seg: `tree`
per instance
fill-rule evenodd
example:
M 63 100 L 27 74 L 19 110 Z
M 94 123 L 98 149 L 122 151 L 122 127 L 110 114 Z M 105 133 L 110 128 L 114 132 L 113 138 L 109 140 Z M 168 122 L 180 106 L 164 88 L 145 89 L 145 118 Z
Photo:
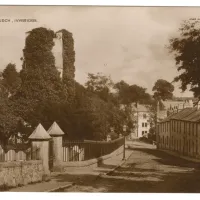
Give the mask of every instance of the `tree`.
M 175 83 L 176 82 L 180 81 L 181 83 L 181 87 L 182 91 L 185 91 L 188 87 L 189 85 L 189 90 L 193 92 L 195 97 L 198 97 L 200 94 L 200 80 L 199 76 L 200 72 L 200 23 L 199 21 L 195 21 L 187 20 L 189 21 L 184 21 L 179 29 L 179 31 L 180 35 L 178 37 L 174 37 L 170 39 L 168 49 L 169 47 L 170 53 L 173 53 L 175 58 L 177 69 L 180 73 L 179 75 L 174 78 Z
M 115 84 L 114 87 L 117 90 L 118 94 L 119 101 L 121 104 L 125 104 L 126 105 L 131 103 L 132 102 L 130 98 L 130 85 L 124 81 L 122 79 L 121 81 Z
M 16 65 L 11 63 L 9 63 L 4 70 L 2 74 L 2 79 L 1 81 L 2 87 L 3 85 L 6 91 L 8 96 L 9 94 L 12 95 L 16 93 L 16 92 L 19 88 L 21 84 L 21 80 L 19 74 L 16 70 Z
M 75 82 L 76 93 L 74 100 L 73 106 L 70 107 L 70 109 L 65 106 L 63 109 L 65 114 L 60 121 L 62 125 L 64 123 L 63 130 L 67 132 L 70 138 L 75 139 L 85 139 L 102 140 L 106 139 L 106 136 L 109 132 L 112 126 L 118 135 L 122 131 L 122 127 L 126 120 L 127 116 L 124 111 L 120 110 L 118 106 L 111 101 L 106 101 L 101 98 L 94 92 L 89 91 L 80 84 Z
M 88 80 L 85 84 L 87 90 L 98 95 L 100 98 L 108 102 L 111 95 L 111 91 L 114 85 L 112 80 L 111 79 L 111 78 L 106 76 L 101 73 L 97 73 L 96 75 L 91 73 L 88 73 Z
M 19 116 L 15 115 L 15 113 L 13 111 L 8 98 L 1 98 L 0 101 L 0 137 L 3 141 L 16 131 L 16 126 L 17 128 L 19 121 L 22 119 Z
M 116 88 L 118 92 L 118 96 L 120 100 L 120 103 L 128 105 L 129 104 L 134 103 L 132 102 L 144 104 L 149 104 L 149 102 L 151 99 L 150 95 L 146 92 L 146 88 L 144 88 L 134 84 L 135 85 L 130 85 L 123 81 L 121 81 L 115 84 L 115 88 Z
M 57 32 L 62 32 L 63 50 L 63 82 L 66 87 L 67 97 L 68 103 L 70 104 L 73 102 L 75 94 L 75 79 L 74 81 L 75 75 L 75 64 L 74 66 L 75 60 L 74 41 L 72 33 L 64 29 L 61 30 Z
M 146 88 L 141 87 L 137 85 L 132 85 L 130 86 L 131 100 L 134 102 L 144 104 L 148 104 L 151 99 L 150 95 L 146 92 Z
M 154 86 L 152 90 L 153 92 L 154 90 L 154 96 L 153 94 L 154 99 L 159 100 L 163 99 L 162 100 L 172 99 L 173 95 L 174 87 L 171 83 L 165 80 L 161 79 L 160 79 L 156 81 Z
M 41 122 L 45 128 L 49 128 L 53 121 L 57 120 L 60 113 L 60 107 L 62 103 L 66 100 L 66 89 L 63 85 L 58 72 L 55 66 L 55 60 L 52 51 L 54 44 L 53 39 L 55 36 L 53 31 L 41 27 L 31 30 L 26 38 L 25 47 L 23 51 L 23 67 L 20 73 L 21 82 L 21 86 L 14 96 L 10 99 L 13 103 L 13 108 L 18 116 L 22 117 L 24 121 L 31 124 L 32 129 Z

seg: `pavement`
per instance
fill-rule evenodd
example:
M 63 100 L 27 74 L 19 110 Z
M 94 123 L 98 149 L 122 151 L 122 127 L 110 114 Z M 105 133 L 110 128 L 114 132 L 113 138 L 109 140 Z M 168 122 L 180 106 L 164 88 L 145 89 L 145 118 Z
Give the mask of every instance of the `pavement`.
M 200 164 L 196 163 L 171 155 L 167 154 L 166 152 L 158 151 L 154 145 L 151 145 L 140 142 L 130 142 L 128 146 L 131 152 L 131 154 L 127 160 L 114 170 L 108 173 L 103 173 L 99 176 L 95 176 L 91 174 L 74 175 L 70 176 L 69 174 L 64 176 L 60 177 L 60 181 L 63 180 L 73 180 L 75 183 L 75 185 L 66 189 L 60 191 L 65 192 L 104 192 L 143 193 L 200 193 Z M 103 166 L 108 169 L 108 166 Z
M 36 192 L 52 192 L 56 190 L 58 192 L 102 192 L 145 193 L 200 193 L 200 163 L 197 163 L 180 158 L 161 151 L 157 150 L 155 145 L 146 144 L 141 142 L 134 141 L 134 142 L 129 141 L 125 144 L 127 145 L 126 154 L 126 160 L 122 160 L 123 154 L 104 161 L 100 166 L 93 168 L 86 167 L 77 169 L 71 168 L 65 173 L 52 173 L 50 182 L 45 182 L 13 189 L 11 191 L 25 192 L 29 191 Z
M 72 187 L 76 181 L 80 179 L 76 177 L 80 175 L 89 176 L 94 176 L 96 177 L 101 175 L 104 174 L 104 175 L 113 171 L 125 162 L 125 160 L 128 159 L 133 151 L 126 149 L 125 158 L 126 159 L 122 161 L 123 155 L 123 154 L 118 155 L 106 160 L 99 166 L 94 168 L 86 167 L 75 168 L 71 167 L 68 168 L 67 172 L 61 173 L 60 171 L 59 173 L 55 172 L 51 173 L 51 180 L 47 182 L 43 182 L 39 183 L 31 184 L 24 186 L 16 188 L 10 189 L 9 192 L 50 192 L 63 191 L 64 189 Z
M 65 189 L 72 186 L 74 184 L 72 183 L 67 181 L 63 182 L 59 182 L 54 178 L 51 179 L 51 180 L 47 182 L 43 182 L 39 183 L 31 184 L 20 187 L 14 188 L 9 190 L 8 192 L 53 192 L 61 189 Z

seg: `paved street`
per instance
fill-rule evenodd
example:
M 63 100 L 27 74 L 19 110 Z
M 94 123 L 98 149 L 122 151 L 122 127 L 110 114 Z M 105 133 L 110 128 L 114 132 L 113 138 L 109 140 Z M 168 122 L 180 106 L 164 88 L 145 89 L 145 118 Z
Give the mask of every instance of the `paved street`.
M 131 155 L 123 165 L 115 170 L 108 175 L 97 176 L 93 174 L 83 174 L 73 175 L 68 174 L 62 175 L 58 178 L 58 181 L 73 181 L 76 185 L 63 191 L 68 192 L 179 192 L 200 192 L 200 164 L 194 163 L 169 155 L 166 153 L 156 150 L 154 146 L 141 143 L 134 142 L 134 144 L 129 144 L 130 148 L 134 151 Z M 105 165 L 102 167 L 107 168 L 112 167 L 108 165 Z

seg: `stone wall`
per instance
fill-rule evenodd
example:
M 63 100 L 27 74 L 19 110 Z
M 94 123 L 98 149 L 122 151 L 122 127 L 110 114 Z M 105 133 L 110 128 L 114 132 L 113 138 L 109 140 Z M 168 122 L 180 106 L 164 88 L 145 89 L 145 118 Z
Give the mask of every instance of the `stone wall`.
M 43 169 L 43 165 L 41 160 L 34 160 L 30 161 L 20 161 L 8 162 L 4 162 L 0 163 L 0 190 L 5 187 L 9 188 L 14 187 L 25 185 L 30 183 L 34 183 L 39 182 L 43 180 L 44 171 Z

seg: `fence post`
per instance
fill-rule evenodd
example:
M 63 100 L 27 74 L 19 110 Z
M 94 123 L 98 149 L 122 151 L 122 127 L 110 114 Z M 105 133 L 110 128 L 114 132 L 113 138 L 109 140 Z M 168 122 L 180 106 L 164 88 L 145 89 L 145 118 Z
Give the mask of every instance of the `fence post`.
M 38 149 L 39 159 L 41 159 L 43 163 L 43 167 L 45 175 L 50 173 L 49 168 L 49 141 L 51 138 L 49 134 L 46 131 L 40 123 L 37 127 L 29 137 L 29 138 L 31 141 L 31 148 L 34 149 Z
M 61 163 L 63 162 L 63 154 L 62 150 L 63 144 L 62 144 L 63 142 L 62 141 L 64 133 L 61 129 L 56 122 L 54 122 L 51 127 L 50 127 L 48 131 L 49 135 L 53 138 L 53 144 L 54 160 L 54 168 L 59 168 Z

